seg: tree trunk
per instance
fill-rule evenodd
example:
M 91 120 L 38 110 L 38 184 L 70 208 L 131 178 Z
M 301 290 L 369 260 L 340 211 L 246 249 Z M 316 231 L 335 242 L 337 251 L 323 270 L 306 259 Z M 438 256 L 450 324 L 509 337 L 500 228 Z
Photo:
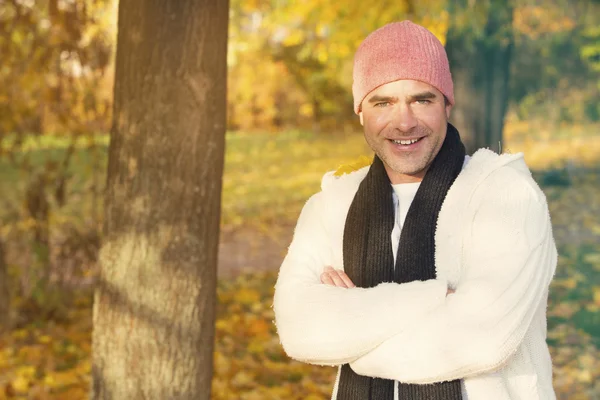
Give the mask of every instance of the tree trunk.
M 0 332 L 10 329 L 10 295 L 8 277 L 6 261 L 4 249 L 2 240 L 0 238 Z
M 451 25 L 447 37 L 446 47 L 454 80 L 456 104 L 452 112 L 451 122 L 457 126 L 469 153 L 483 147 L 498 151 L 502 150 L 502 136 L 504 120 L 508 105 L 511 54 L 514 44 L 512 33 L 512 6 L 503 0 L 490 0 L 487 5 L 487 20 L 479 36 L 472 33 L 479 30 L 468 27 Z M 465 0 L 452 0 L 450 14 L 469 12 Z M 465 20 L 456 18 L 454 20 Z
M 95 295 L 92 370 L 93 380 L 92 399 L 184 399 L 209 400 L 212 374 L 217 256 L 219 231 L 221 187 L 224 153 L 228 0 L 131 0 L 120 1 L 114 95 L 114 108 L 109 155 L 103 242 L 99 258 L 101 272 Z

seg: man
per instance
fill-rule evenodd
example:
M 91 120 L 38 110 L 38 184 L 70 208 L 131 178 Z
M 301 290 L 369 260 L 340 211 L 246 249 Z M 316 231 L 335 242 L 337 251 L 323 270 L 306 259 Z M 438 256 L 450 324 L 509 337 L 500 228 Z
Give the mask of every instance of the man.
M 345 175 L 325 174 L 321 191 L 308 200 L 299 218 L 292 243 L 280 271 L 274 298 L 275 317 L 282 345 L 290 357 L 307 363 L 340 366 L 332 399 L 343 400 L 455 400 L 554 400 L 551 361 L 546 343 L 546 308 L 548 288 L 556 267 L 557 256 L 545 197 L 531 176 L 521 154 L 498 155 L 485 148 L 468 157 L 456 129 L 447 122 L 454 102 L 453 86 L 446 53 L 440 42 L 427 29 L 407 21 L 383 26 L 367 37 L 355 54 L 353 77 L 354 108 L 363 127 L 366 140 L 375 153 L 372 165 Z

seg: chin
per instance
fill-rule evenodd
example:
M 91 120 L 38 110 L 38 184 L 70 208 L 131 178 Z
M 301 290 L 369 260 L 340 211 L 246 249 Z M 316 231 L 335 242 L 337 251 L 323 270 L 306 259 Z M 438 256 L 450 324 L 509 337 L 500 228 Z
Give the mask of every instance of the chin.
M 409 176 L 420 174 L 423 170 L 423 168 L 416 167 L 413 165 L 408 166 L 406 165 L 395 165 L 393 164 L 388 167 L 396 173 L 404 175 L 411 175 Z
M 408 170 L 406 169 L 402 169 L 404 170 L 396 170 L 397 173 L 407 176 L 414 176 L 416 177 L 421 176 L 423 170 L 422 169 L 416 170 L 412 169 Z

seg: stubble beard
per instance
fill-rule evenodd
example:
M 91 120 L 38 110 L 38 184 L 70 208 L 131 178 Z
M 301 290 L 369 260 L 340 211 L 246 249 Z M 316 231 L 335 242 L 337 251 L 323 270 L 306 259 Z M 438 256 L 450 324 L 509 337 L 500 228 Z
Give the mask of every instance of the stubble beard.
M 388 147 L 389 146 L 388 139 L 378 142 L 374 140 L 368 135 L 364 135 L 368 144 L 375 153 L 389 169 L 399 174 L 412 176 L 417 175 L 426 170 L 437 154 L 436 149 L 439 145 L 439 138 L 432 134 L 431 130 L 424 128 L 420 128 L 417 132 L 418 136 L 425 136 L 423 140 L 427 142 L 421 144 L 429 147 L 426 149 L 422 149 L 418 152 L 408 152 L 400 156 L 393 154 Z M 434 138 L 438 140 L 431 142 Z

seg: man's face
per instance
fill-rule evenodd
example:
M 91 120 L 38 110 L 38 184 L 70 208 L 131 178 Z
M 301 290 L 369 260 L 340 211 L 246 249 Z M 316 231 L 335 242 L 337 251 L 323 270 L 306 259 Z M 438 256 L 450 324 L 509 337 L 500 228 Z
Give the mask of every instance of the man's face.
M 399 80 L 382 85 L 368 94 L 361 104 L 360 120 L 364 128 L 365 140 L 384 163 L 388 176 L 393 184 L 421 181 L 440 149 L 446 136 L 447 123 L 450 113 L 451 105 L 446 105 L 442 93 L 430 85 L 419 81 L 411 80 Z

